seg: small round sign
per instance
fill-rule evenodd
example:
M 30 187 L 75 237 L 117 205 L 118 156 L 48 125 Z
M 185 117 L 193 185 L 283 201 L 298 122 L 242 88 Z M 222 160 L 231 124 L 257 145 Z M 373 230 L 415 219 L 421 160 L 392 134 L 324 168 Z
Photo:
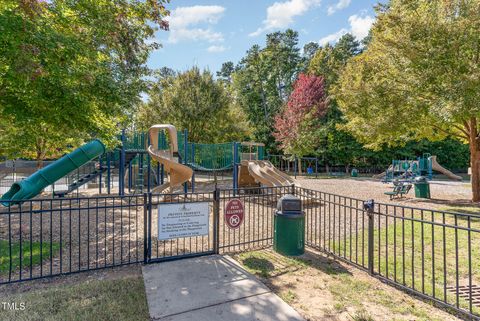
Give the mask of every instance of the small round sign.
M 234 229 L 239 228 L 242 223 L 244 219 L 244 208 L 243 204 L 240 199 L 233 199 L 228 201 L 225 207 L 224 211 L 225 219 L 225 223 L 229 228 Z

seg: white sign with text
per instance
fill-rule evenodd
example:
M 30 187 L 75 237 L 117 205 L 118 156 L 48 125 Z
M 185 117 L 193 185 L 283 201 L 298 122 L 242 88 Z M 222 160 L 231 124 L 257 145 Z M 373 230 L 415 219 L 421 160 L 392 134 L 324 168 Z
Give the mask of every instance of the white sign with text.
M 208 235 L 209 231 L 209 202 L 201 202 L 199 203 L 162 204 L 158 205 L 158 239 L 161 240 Z

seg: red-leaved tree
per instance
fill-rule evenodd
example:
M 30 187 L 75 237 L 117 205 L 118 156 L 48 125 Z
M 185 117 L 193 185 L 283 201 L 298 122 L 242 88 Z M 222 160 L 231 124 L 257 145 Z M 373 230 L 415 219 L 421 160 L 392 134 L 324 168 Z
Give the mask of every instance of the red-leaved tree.
M 275 130 L 273 135 L 285 154 L 290 154 L 300 157 L 313 152 L 312 147 L 314 144 L 312 134 L 320 123 L 319 119 L 325 115 L 328 107 L 328 99 L 325 88 L 325 83 L 324 78 L 312 75 L 300 74 L 294 85 L 294 88 L 282 112 L 275 117 Z

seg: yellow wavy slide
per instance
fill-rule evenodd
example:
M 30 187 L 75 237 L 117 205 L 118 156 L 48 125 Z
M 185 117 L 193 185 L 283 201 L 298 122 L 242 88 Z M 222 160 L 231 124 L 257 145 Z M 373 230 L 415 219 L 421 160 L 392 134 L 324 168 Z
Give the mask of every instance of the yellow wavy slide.
M 148 152 L 152 158 L 164 166 L 164 170 L 168 173 L 170 181 L 153 189 L 152 191 L 158 193 L 165 192 L 173 193 L 175 189 L 180 187 L 192 178 L 193 170 L 189 167 L 181 164 L 176 161 L 174 157 L 174 154 L 178 153 L 178 145 L 176 128 L 173 125 L 167 124 L 152 125 L 149 130 L 150 144 L 148 147 Z M 167 130 L 169 137 L 169 150 L 157 150 L 158 144 L 159 131 Z

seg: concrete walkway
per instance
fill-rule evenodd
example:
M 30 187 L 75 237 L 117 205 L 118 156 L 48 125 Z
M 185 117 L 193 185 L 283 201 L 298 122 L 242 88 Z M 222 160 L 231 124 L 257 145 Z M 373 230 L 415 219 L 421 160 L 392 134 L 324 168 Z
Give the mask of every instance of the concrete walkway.
M 238 263 L 228 256 L 213 255 L 211 256 L 147 265 L 142 268 L 150 315 L 152 320 L 173 321 L 184 321 L 188 320 L 199 321 L 297 321 L 304 320 L 296 311 L 272 292 L 254 276 L 244 270 Z

